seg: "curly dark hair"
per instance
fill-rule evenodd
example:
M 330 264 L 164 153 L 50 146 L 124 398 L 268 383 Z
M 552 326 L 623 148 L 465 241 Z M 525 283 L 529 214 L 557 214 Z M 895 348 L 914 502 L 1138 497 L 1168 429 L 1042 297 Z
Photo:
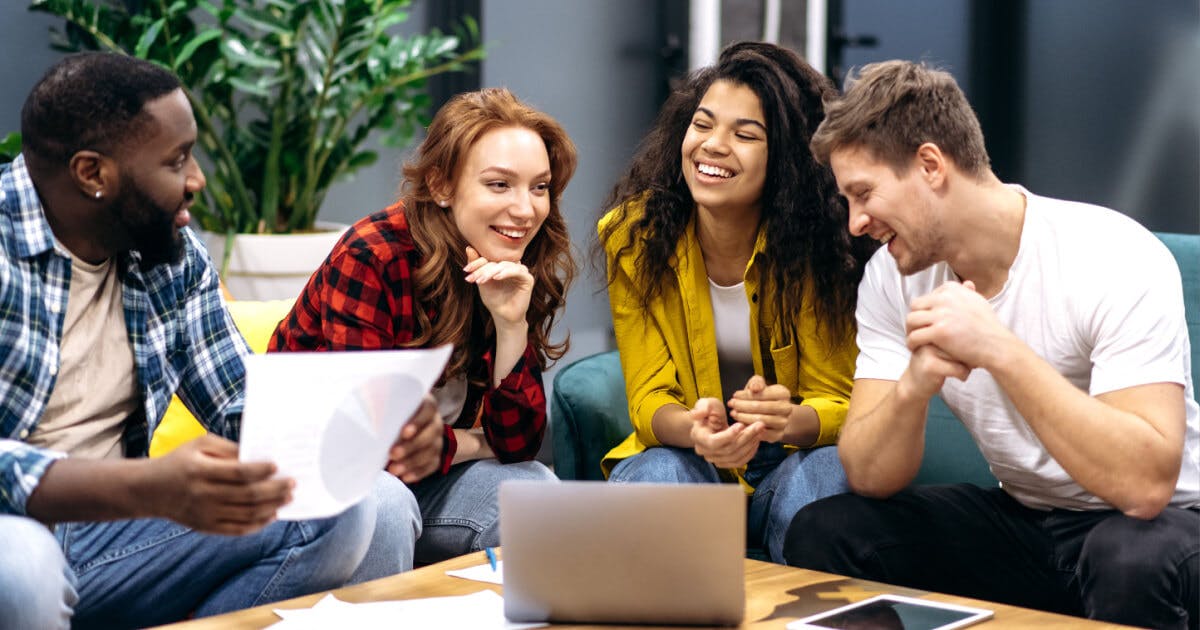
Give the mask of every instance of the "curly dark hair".
M 808 149 L 810 138 L 825 115 L 823 101 L 836 95 L 832 83 L 790 50 L 768 43 L 742 42 L 724 48 L 717 64 L 694 72 L 666 101 L 652 128 L 640 145 L 627 172 L 609 194 L 603 209 L 612 211 L 612 218 L 600 231 L 597 251 L 619 230 L 629 230 L 629 239 L 614 257 L 626 256 L 634 243 L 644 240 L 645 248 L 636 263 L 641 304 L 648 307 L 670 280 L 675 250 L 696 208 L 683 176 L 681 146 L 698 104 L 714 81 L 727 81 L 750 88 L 759 97 L 766 121 L 768 154 L 767 171 L 761 199 L 761 228 L 767 235 L 760 280 L 773 288 L 763 295 L 774 302 L 771 313 L 794 320 L 801 310 L 807 286 L 820 327 L 835 340 L 849 340 L 853 327 L 858 285 L 865 263 L 877 245 L 868 238 L 852 238 L 847 228 L 847 209 L 830 170 L 816 161 Z M 631 201 L 644 201 L 645 211 L 639 218 L 629 214 Z M 789 338 L 794 335 L 795 324 L 779 326 Z M 615 280 L 615 264 L 608 265 L 608 282 Z
M 124 146 L 133 146 L 146 133 L 153 118 L 145 112 L 145 104 L 181 88 L 180 80 L 171 72 L 149 62 L 119 53 L 89 52 L 68 56 L 49 69 L 28 95 L 21 112 L 22 152 L 38 164 L 51 168 L 65 168 L 73 155 L 81 150 L 93 150 L 112 156 Z

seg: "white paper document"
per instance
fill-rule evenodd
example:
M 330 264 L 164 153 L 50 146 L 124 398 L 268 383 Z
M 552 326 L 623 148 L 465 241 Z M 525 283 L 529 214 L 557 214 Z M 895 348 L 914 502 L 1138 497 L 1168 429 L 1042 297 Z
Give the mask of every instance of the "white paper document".
M 451 351 L 450 345 L 432 349 L 344 352 L 272 353 L 246 357 L 246 391 L 239 452 L 241 462 L 270 461 L 278 466 L 278 476 L 294 478 L 293 501 L 277 512 L 280 520 L 301 520 L 335 515 L 363 499 L 371 491 L 375 478 L 387 463 L 387 454 L 403 427 L 442 372 Z
M 500 585 L 503 585 L 503 560 L 496 562 L 496 567 L 493 571 L 490 564 L 486 564 L 462 569 L 446 571 L 446 575 L 471 580 Z
M 544 623 L 521 623 L 509 621 L 504 617 L 502 596 L 490 590 L 483 590 L 467 595 L 353 604 L 336 599 L 332 594 L 327 595 L 310 609 L 275 609 L 274 612 L 283 620 L 269 627 L 273 630 L 325 630 L 329 628 L 353 628 L 357 630 L 408 628 L 523 630 L 548 626 Z

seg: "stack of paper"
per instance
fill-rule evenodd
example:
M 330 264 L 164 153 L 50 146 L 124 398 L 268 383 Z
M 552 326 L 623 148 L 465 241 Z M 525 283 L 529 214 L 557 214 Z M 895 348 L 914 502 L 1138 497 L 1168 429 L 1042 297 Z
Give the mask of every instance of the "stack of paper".
M 277 609 L 273 611 L 283 620 L 269 627 L 276 630 L 325 630 L 329 628 L 381 629 L 410 628 L 460 628 L 514 630 L 543 627 L 549 624 L 509 622 L 504 616 L 502 596 L 490 590 L 483 590 L 469 595 L 355 604 L 342 601 L 329 594 L 310 609 Z

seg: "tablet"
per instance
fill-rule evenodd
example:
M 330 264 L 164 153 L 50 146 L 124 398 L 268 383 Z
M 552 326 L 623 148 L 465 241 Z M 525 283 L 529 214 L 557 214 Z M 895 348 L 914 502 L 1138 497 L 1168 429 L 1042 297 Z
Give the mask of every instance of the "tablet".
M 993 611 L 895 595 L 879 595 L 866 600 L 800 619 L 787 624 L 789 630 L 861 629 L 866 630 L 947 630 L 963 627 L 993 617 Z

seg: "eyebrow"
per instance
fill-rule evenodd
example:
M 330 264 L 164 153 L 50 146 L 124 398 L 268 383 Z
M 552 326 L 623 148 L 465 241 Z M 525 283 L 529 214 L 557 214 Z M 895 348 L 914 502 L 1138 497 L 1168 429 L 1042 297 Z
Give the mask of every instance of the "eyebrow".
M 760 121 L 750 118 L 739 118 L 734 121 L 736 126 L 750 125 L 754 125 L 762 129 L 764 133 L 767 131 L 765 125 Z M 700 106 L 696 110 L 702 112 L 711 118 L 716 119 L 717 117 L 712 111 L 704 107 Z
M 502 166 L 490 166 L 483 169 L 480 173 L 481 175 L 492 171 L 513 178 L 517 178 L 520 176 L 517 172 Z M 546 170 L 534 176 L 534 179 L 546 178 L 551 177 L 551 170 Z
M 848 181 L 845 186 L 839 186 L 839 193 L 844 196 L 856 194 L 864 188 L 869 188 L 869 184 L 863 180 L 857 179 Z
M 173 159 L 181 153 L 187 153 L 192 151 L 196 145 L 196 139 L 181 142 L 175 146 L 168 152 L 164 155 L 164 159 Z

